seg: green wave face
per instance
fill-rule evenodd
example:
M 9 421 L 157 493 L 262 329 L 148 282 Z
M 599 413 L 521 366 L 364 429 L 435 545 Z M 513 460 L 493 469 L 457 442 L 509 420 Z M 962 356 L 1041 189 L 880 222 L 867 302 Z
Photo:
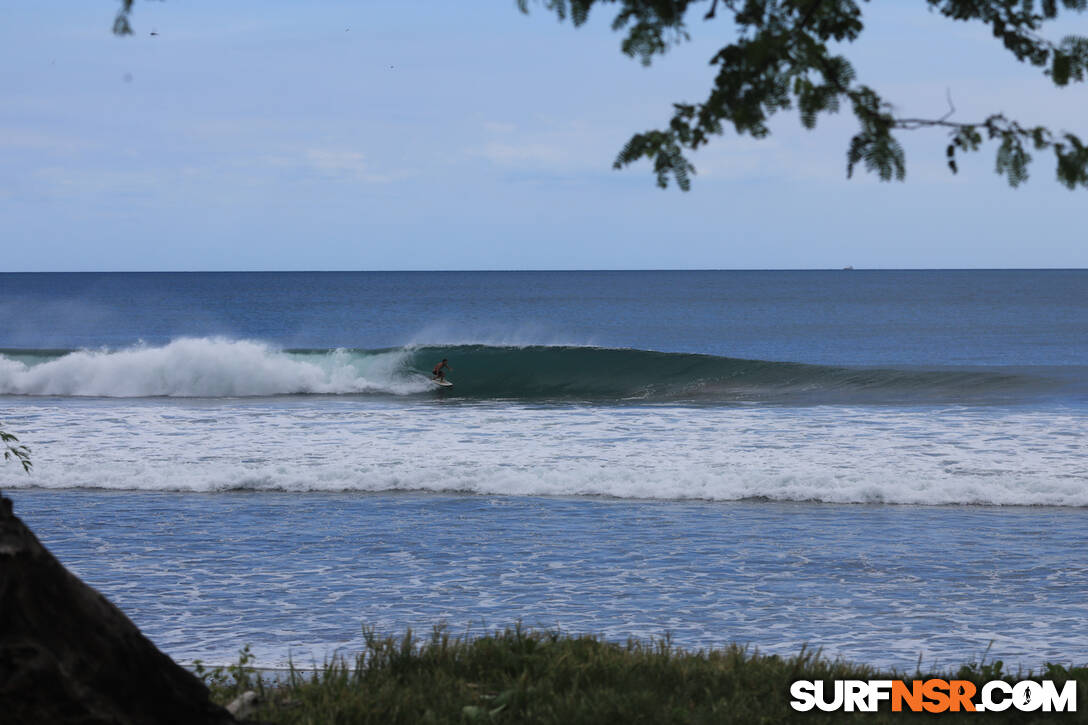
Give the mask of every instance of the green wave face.
M 58 359 L 76 351 L 71 349 L 22 349 L 0 348 L 0 357 L 29 366 L 32 366 Z
M 970 371 L 908 371 L 889 369 L 860 369 L 720 357 L 711 355 L 584 347 L 500 347 L 472 345 L 448 347 L 425 347 L 413 349 L 409 358 L 412 369 L 428 373 L 439 360 L 447 357 L 452 370 L 448 375 L 457 395 L 486 398 L 583 398 L 587 399 L 729 401 L 788 399 L 896 399 L 1013 394 L 1037 387 L 1043 382 L 1018 374 Z
M 561 397 L 611 398 L 656 398 L 667 394 L 696 393 L 715 382 L 733 381 L 739 384 L 743 378 L 751 377 L 761 364 L 703 355 L 668 353 L 637 350 L 570 347 L 496 347 L 475 345 L 450 348 L 427 347 L 413 350 L 410 362 L 415 369 L 429 372 L 439 359 L 448 358 L 452 370 L 448 375 L 460 394 L 483 397 L 526 398 Z

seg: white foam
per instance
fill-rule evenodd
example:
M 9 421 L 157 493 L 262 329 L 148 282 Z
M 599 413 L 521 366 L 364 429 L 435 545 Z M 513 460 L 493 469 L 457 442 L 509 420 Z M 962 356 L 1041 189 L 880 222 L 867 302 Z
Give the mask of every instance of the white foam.
M 114 351 L 78 351 L 34 366 L 0 356 L 0 394 L 123 397 L 171 396 L 176 397 L 226 397 L 313 393 L 321 394 L 383 392 L 402 394 L 427 390 L 426 380 L 404 368 L 408 353 L 404 350 L 363 356 L 339 349 L 324 355 L 292 355 L 261 342 L 215 338 L 185 338 L 158 347 L 140 346 Z
M 1080 444 L 1088 433 L 1088 417 L 1081 411 L 994 409 L 779 408 L 725 409 L 665 407 L 636 408 L 478 404 L 365 404 L 358 400 L 294 399 L 279 403 L 89 401 L 23 405 L 6 422 L 34 449 L 34 476 L 6 475 L 5 486 L 203 491 L 246 489 L 300 491 L 455 491 L 507 495 L 585 495 L 627 498 L 733 500 L 763 497 L 771 500 L 864 503 L 1088 506 L 1088 470 Z

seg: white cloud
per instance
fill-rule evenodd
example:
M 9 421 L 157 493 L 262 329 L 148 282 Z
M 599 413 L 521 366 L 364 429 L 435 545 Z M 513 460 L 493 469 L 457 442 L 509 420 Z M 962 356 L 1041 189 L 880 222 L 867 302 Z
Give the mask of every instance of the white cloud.
M 489 143 L 479 150 L 479 155 L 495 163 L 505 165 L 541 165 L 550 167 L 566 165 L 570 159 L 569 151 L 561 146 L 531 142 L 522 144 L 510 143 Z
M 8 127 L 0 129 L 0 148 L 20 150 L 47 151 L 58 153 L 72 153 L 101 147 L 101 144 L 91 143 L 84 139 L 67 136 L 52 135 L 25 129 Z
M 373 183 L 384 183 L 390 181 L 391 177 L 387 175 L 374 173 L 371 169 L 362 152 L 338 149 L 311 149 L 304 150 L 301 160 L 302 165 L 325 176 L 329 177 Z
M 490 132 L 506 134 L 514 132 L 517 128 L 514 124 L 494 121 L 485 121 L 483 125 L 485 129 Z

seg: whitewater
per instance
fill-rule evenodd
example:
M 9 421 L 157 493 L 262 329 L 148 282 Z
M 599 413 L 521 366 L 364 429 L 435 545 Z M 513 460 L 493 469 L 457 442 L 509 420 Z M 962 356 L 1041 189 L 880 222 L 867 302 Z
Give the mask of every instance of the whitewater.
M 768 500 L 861 503 L 1088 506 L 1088 474 L 1082 448 L 1088 428 L 1084 415 L 1017 410 L 979 412 L 960 408 L 917 410 L 810 406 L 792 411 L 788 417 L 775 409 L 656 406 L 613 408 L 566 404 L 545 406 L 520 404 L 370 405 L 362 409 L 353 401 L 180 401 L 172 404 L 83 402 L 58 408 L 56 402 L 32 400 L 20 406 L 21 428 L 45 440 L 52 455 L 38 461 L 34 477 L 12 477 L 5 487 L 90 488 L 121 490 L 215 492 L 244 491 L 337 492 L 417 491 L 509 495 L 603 496 L 634 499 Z
M 20 428 L 60 439 L 32 480 L 17 480 L 8 486 L 185 491 L 419 491 L 514 495 L 580 495 L 643 499 L 819 501 L 837 503 L 960 504 L 1088 506 L 1088 471 L 1080 454 L 1088 420 L 1076 412 L 1007 404 L 1063 390 L 1053 371 L 847 368 L 626 349 L 563 346 L 415 345 L 383 350 L 286 350 L 262 341 L 185 337 L 160 346 L 141 344 L 119 349 L 0 352 L 0 394 L 31 397 L 20 406 Z M 452 356 L 461 375 L 454 391 L 436 391 L 423 370 L 442 353 Z M 59 405 L 47 399 L 90 398 L 80 405 Z M 182 399 L 167 406 L 153 400 L 162 396 Z M 109 458 L 114 463 L 105 471 L 96 462 Z

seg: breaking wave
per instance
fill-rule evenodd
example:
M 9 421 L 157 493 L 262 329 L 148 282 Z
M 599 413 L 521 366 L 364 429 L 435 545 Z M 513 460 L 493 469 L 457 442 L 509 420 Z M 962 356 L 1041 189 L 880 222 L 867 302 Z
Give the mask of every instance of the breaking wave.
M 1059 381 L 1020 370 L 851 368 L 630 349 L 558 346 L 422 345 L 384 349 L 284 350 L 259 341 L 186 337 L 162 346 L 141 345 L 122 349 L 80 350 L 0 350 L 0 394 L 44 396 L 153 397 L 162 396 L 207 398 L 290 395 L 443 395 L 456 398 L 499 399 L 580 399 L 598 401 L 728 402 L 763 401 L 842 402 L 942 402 L 1033 397 L 1061 387 Z M 443 356 L 450 359 L 453 389 L 439 390 L 428 381 L 430 367 Z

